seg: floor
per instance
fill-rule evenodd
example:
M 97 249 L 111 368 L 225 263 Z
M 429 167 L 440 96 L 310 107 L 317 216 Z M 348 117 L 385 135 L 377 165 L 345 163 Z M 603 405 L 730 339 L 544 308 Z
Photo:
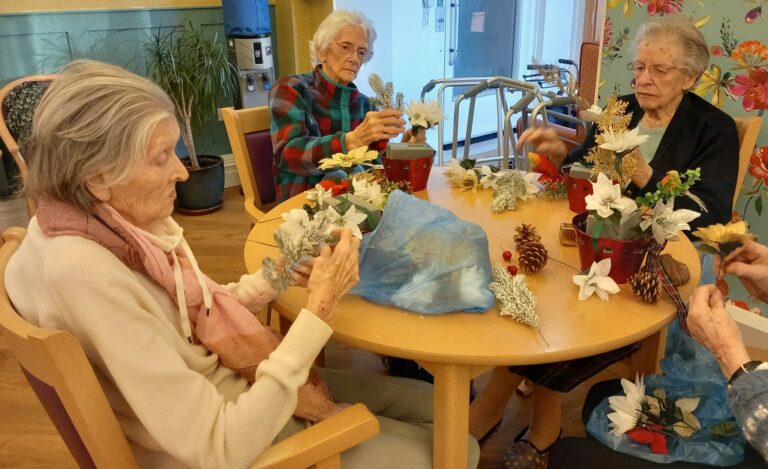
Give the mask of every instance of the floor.
M 18 365 L 0 338 L 0 467 L 27 468 L 72 468 L 77 466 L 24 379 Z M 237 188 L 228 188 L 225 193 L 224 207 L 218 212 L 200 217 L 174 216 L 184 228 L 186 237 L 203 271 L 220 283 L 235 281 L 245 272 L 243 248 L 250 226 L 242 208 L 243 200 Z M 484 445 L 480 468 L 488 467 L 503 454 L 503 449 L 526 424 L 532 406 L 531 397 L 514 396 L 509 405 L 502 428 Z M 327 365 L 333 367 L 350 367 L 366 372 L 383 373 L 379 357 L 371 353 L 332 343 L 327 347 Z M 582 436 L 584 432 L 580 417 L 581 405 L 587 390 L 594 382 L 615 377 L 608 372 L 604 372 L 567 394 L 564 407 L 563 436 Z M 482 376 L 475 381 L 475 390 L 481 389 L 486 378 Z

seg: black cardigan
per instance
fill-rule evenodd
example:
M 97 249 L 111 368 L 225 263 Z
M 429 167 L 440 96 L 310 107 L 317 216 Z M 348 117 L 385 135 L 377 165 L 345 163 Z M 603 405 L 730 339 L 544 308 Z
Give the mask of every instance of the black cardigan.
M 691 230 L 716 223 L 726 223 L 730 220 L 739 162 L 739 143 L 737 129 L 734 121 L 730 116 L 691 92 L 686 92 L 680 104 L 662 137 L 655 155 L 650 163 L 653 173 L 646 187 L 641 189 L 631 182 L 627 190 L 627 196 L 636 197 L 655 190 L 658 182 L 671 170 L 683 172 L 688 169 L 701 168 L 701 179 L 690 191 L 705 202 L 708 212 L 702 212 L 696 203 L 686 197 L 678 197 L 675 201 L 675 209 L 684 208 L 701 212 L 701 216 L 691 222 Z M 583 160 L 591 147 L 595 145 L 596 125 L 593 125 L 581 145 L 573 150 L 565 160 L 570 163 Z M 633 112 L 629 128 L 635 128 L 644 114 L 634 94 L 618 98 L 629 103 L 626 110 Z

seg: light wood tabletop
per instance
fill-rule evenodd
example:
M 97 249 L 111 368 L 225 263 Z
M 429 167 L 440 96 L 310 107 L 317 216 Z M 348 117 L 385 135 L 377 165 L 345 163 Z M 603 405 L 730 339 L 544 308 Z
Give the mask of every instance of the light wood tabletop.
M 536 364 L 579 358 L 611 350 L 644 339 L 654 347 L 659 344 L 659 333 L 675 316 L 673 304 L 665 297 L 655 305 L 644 304 L 632 294 L 628 284 L 621 285 L 621 292 L 602 302 L 595 294 L 584 302 L 577 299 L 579 288 L 571 281 L 579 266 L 578 248 L 559 244 L 559 227 L 562 222 L 570 222 L 574 214 L 569 211 L 565 200 L 534 199 L 520 202 L 516 210 L 495 214 L 491 210 L 492 190 L 462 191 L 448 187 L 443 168 L 434 167 L 426 190 L 413 195 L 448 209 L 460 218 L 482 225 L 488 237 L 491 262 L 503 264 L 502 251 L 514 251 L 513 230 L 521 223 L 531 223 L 537 228 L 551 259 L 539 273 L 528 275 L 528 284 L 538 300 L 539 327 L 537 331 L 500 314 L 497 305 L 483 313 L 454 313 L 438 315 L 420 315 L 391 306 L 375 304 L 354 295 L 347 295 L 338 305 L 333 318 L 334 339 L 342 343 L 383 354 L 416 360 L 435 376 L 435 468 L 466 468 L 469 389 L 469 381 L 492 366 Z M 274 256 L 277 252 L 272 234 L 283 221 L 280 215 L 292 208 L 300 208 L 306 201 L 302 194 L 275 207 L 254 226 L 245 245 L 245 261 L 248 272 L 259 270 L 263 256 Z M 679 241 L 668 243 L 665 251 L 690 267 L 691 280 L 679 289 L 681 296 L 687 300 L 700 279 L 700 265 L 697 253 L 690 241 L 681 233 Z M 306 289 L 291 288 L 273 302 L 273 307 L 283 316 L 293 319 L 307 302 Z M 656 349 L 647 351 L 645 358 L 638 362 L 639 371 L 653 372 L 657 356 Z

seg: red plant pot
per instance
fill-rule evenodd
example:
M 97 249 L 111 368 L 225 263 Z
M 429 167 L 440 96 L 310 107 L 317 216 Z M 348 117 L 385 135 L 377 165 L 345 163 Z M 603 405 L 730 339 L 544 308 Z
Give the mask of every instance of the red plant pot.
M 629 241 L 616 240 L 597 238 L 597 249 L 595 249 L 592 237 L 585 232 L 588 213 L 584 212 L 575 216 L 572 222 L 576 231 L 579 254 L 582 271 L 588 271 L 593 262 L 598 262 L 606 258 L 611 258 L 611 269 L 608 275 L 618 283 L 626 283 L 629 277 L 639 271 L 650 244 L 652 237 L 647 237 Z
M 570 167 L 565 167 L 560 171 L 563 174 L 566 186 L 569 205 L 569 209 L 573 212 L 578 213 L 586 212 L 586 205 L 585 196 L 592 194 L 592 190 L 593 190 L 591 181 L 587 179 L 571 177 L 570 174 Z
M 382 159 L 386 176 L 389 181 L 396 182 L 401 182 L 405 181 L 410 183 L 410 191 L 415 192 L 426 189 L 433 161 L 433 156 L 426 157 L 410 160 L 391 159 L 384 157 Z

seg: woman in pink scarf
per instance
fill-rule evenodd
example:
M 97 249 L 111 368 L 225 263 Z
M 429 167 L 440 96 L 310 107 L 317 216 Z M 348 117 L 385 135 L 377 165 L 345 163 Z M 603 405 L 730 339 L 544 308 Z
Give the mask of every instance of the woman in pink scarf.
M 295 281 L 308 288 L 308 302 L 284 338 L 259 323 L 253 316 L 278 294 L 259 271 L 229 285 L 218 285 L 202 273 L 179 227 L 172 218 L 176 182 L 186 180 L 188 173 L 174 151 L 180 135 L 171 101 L 156 85 L 121 68 L 93 61 L 77 61 L 66 66 L 52 83 L 36 112 L 27 153 L 31 162 L 27 194 L 39 201 L 39 210 L 29 225 L 26 238 L 9 263 L 5 283 L 17 311 L 32 323 L 71 331 L 81 343 L 94 368 L 140 464 L 144 467 L 246 467 L 272 442 L 338 411 L 338 402 L 364 402 L 375 412 L 380 411 L 381 434 L 341 455 L 345 467 L 431 467 L 431 388 L 422 383 L 379 376 L 369 377 L 328 370 L 310 371 L 313 361 L 333 332 L 329 324 L 337 301 L 356 283 L 359 242 L 345 229 L 335 247 L 323 246 L 318 257 L 295 269 Z

